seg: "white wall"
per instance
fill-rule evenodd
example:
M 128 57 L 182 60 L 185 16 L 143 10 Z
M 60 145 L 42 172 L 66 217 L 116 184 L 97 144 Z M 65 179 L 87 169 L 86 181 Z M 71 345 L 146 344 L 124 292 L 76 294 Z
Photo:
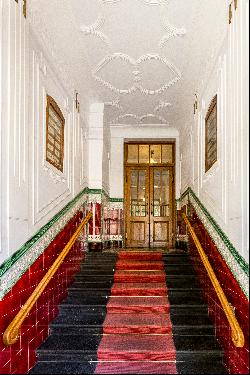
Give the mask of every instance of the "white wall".
M 248 105 L 249 93 L 249 46 L 248 41 L 249 23 L 248 14 L 249 0 L 241 0 L 236 11 L 233 6 L 233 16 L 231 25 L 228 25 L 228 35 L 217 58 L 209 79 L 199 93 L 198 113 L 194 117 L 192 123 L 187 123 L 185 130 L 181 133 L 180 150 L 182 156 L 181 167 L 182 174 L 181 187 L 183 192 L 188 185 L 192 187 L 202 202 L 221 227 L 242 256 L 247 260 L 249 250 L 248 233 L 249 211 L 248 207 L 249 175 L 248 169 L 249 159 L 249 142 L 249 109 Z M 210 103 L 216 92 L 218 96 L 218 160 L 206 174 L 205 172 L 205 118 Z
M 52 55 L 47 56 L 29 28 L 28 21 L 24 19 L 22 12 L 22 2 L 17 3 L 12 1 L 0 1 L 1 20 L 0 33 L 1 54 L 0 58 L 1 138 L 0 146 L 1 162 L 1 240 L 0 263 L 13 254 L 17 249 L 75 196 L 80 191 L 88 185 L 88 130 L 86 109 L 82 108 L 81 115 L 75 110 L 75 93 L 66 89 L 62 78 L 56 70 Z M 65 118 L 65 141 L 64 169 L 62 173 L 45 161 L 46 93 L 54 98 L 61 109 Z
M 174 128 L 168 127 L 165 125 L 157 125 L 153 125 L 133 126 L 134 125 L 128 126 L 121 125 L 111 126 L 111 156 L 110 179 L 110 196 L 116 198 L 124 198 L 123 186 L 124 180 L 123 173 L 124 175 L 124 140 L 133 140 L 138 139 L 150 141 L 153 139 L 163 140 L 174 139 L 176 142 L 176 197 L 179 197 L 180 191 L 180 183 L 179 158 L 179 132 Z

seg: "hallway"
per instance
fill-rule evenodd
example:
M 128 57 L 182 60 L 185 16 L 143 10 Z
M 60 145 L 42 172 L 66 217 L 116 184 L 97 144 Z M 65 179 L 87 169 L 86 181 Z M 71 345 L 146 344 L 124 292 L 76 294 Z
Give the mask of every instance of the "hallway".
M 112 373 L 211 373 L 247 374 L 249 370 L 249 0 L 0 0 L 0 191 L 0 374 L 55 373 Z M 115 316 L 109 309 L 109 301 L 122 301 Z M 135 301 L 137 314 L 126 310 Z M 119 364 L 105 363 L 109 358 L 120 359 Z

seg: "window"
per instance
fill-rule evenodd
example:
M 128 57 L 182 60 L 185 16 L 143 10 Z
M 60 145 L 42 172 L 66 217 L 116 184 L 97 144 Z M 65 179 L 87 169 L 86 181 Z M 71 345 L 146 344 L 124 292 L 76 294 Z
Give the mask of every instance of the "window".
M 64 117 L 60 109 L 57 104 L 51 96 L 47 95 L 46 121 L 46 160 L 56 168 L 62 172 L 63 170 L 64 146 L 64 126 L 65 122 Z
M 207 172 L 217 160 L 217 94 L 212 100 L 208 109 L 207 114 L 205 120 L 205 172 Z

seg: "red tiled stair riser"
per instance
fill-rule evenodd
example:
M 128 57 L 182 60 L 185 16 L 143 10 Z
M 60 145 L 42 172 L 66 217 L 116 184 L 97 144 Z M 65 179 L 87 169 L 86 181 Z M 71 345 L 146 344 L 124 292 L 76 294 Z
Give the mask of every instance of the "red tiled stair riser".
M 245 344 L 243 348 L 238 348 L 234 346 L 231 336 L 231 330 L 227 319 L 205 269 L 200 259 L 197 255 L 197 251 L 191 237 L 189 238 L 190 250 L 195 269 L 197 273 L 203 292 L 204 298 L 208 304 L 209 310 L 209 315 L 215 326 L 215 332 L 224 352 L 224 362 L 230 374 L 249 374 L 249 303 L 241 288 L 210 237 L 208 233 L 196 214 L 191 205 L 192 219 L 192 224 L 211 265 L 226 296 L 229 302 L 234 307 L 236 316 L 245 338 Z
M 82 218 L 82 213 L 78 212 L 74 217 L 56 237 L 53 241 L 24 274 L 5 296 L 0 302 L 0 314 L 1 318 L 0 325 L 1 338 L 0 343 L 0 374 L 25 374 L 33 367 L 36 362 L 36 350 L 40 345 L 48 336 L 49 328 L 49 324 L 58 314 L 58 306 L 66 296 L 68 286 L 72 283 L 74 275 L 78 270 L 84 254 L 81 250 L 81 244 L 77 242 L 72 248 L 66 259 L 40 297 L 21 327 L 21 333 L 17 343 L 9 347 L 5 346 L 2 339 L 3 334 L 5 330 L 41 280 L 62 250 L 80 223 Z
M 173 340 L 172 333 L 172 325 L 169 312 L 170 308 L 167 296 L 167 290 L 165 280 L 165 275 L 161 253 L 132 253 L 120 252 L 114 277 L 114 284 L 111 290 L 111 296 L 107 305 L 107 314 L 103 326 L 103 331 L 104 335 L 97 350 L 98 363 L 94 373 L 99 374 L 141 374 L 173 374 L 177 373 L 176 366 L 176 351 Z M 154 276 L 159 275 L 164 276 L 162 283 L 156 282 L 159 280 Z M 132 262 L 136 268 L 131 267 Z M 147 282 L 145 284 L 145 273 Z M 145 254 L 147 261 L 144 261 Z

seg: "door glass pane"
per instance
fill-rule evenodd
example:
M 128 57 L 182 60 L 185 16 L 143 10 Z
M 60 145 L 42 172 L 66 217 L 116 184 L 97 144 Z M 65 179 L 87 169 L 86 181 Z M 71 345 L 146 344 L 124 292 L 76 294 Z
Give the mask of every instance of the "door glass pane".
M 128 145 L 128 153 L 127 162 L 130 163 L 138 163 L 138 145 Z
M 169 216 L 169 204 L 170 200 L 169 191 L 169 184 L 170 180 L 169 175 L 169 171 L 165 169 L 159 169 L 155 168 L 154 171 L 154 175 L 153 196 L 153 203 L 152 201 L 153 208 L 152 212 L 154 217 L 164 217 Z
M 147 163 L 148 165 L 149 161 L 149 145 L 139 145 L 139 163 Z
M 167 145 L 162 145 L 162 163 L 173 163 L 173 146 L 170 144 L 165 144 Z
M 150 148 L 150 163 L 152 164 L 157 163 L 161 163 L 161 145 L 151 145 Z
M 130 182 L 131 180 L 130 193 L 130 210 L 131 216 L 141 217 L 145 217 L 146 215 L 146 171 L 144 170 L 133 170 L 131 171 L 131 175 Z

